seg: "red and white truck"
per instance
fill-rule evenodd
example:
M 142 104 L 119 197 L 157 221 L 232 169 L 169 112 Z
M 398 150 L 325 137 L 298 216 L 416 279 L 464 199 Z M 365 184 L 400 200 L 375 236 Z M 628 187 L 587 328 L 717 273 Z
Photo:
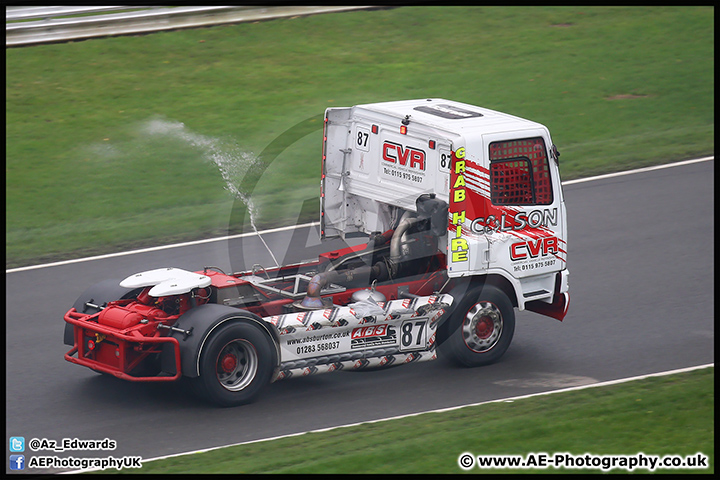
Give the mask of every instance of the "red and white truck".
M 323 133 L 320 228 L 322 238 L 366 236 L 367 243 L 321 254 L 315 261 L 227 274 L 212 266 L 195 272 L 172 268 L 158 269 L 95 285 L 82 294 L 66 314 L 65 343 L 72 346 L 65 360 L 131 381 L 176 381 L 185 376 L 199 394 L 217 405 L 230 406 L 251 402 L 266 383 L 289 377 L 341 370 L 374 368 L 435 359 L 439 353 L 463 366 L 484 365 L 498 360 L 510 346 L 515 326 L 515 307 L 562 320 L 568 310 L 567 222 L 558 164 L 559 155 L 546 126 L 485 108 L 442 99 L 420 99 L 326 109 Z

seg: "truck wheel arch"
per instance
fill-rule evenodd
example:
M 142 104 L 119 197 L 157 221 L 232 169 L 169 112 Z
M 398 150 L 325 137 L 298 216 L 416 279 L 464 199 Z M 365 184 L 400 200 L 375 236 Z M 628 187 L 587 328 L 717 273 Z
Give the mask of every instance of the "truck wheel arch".
M 280 360 L 279 336 L 276 329 L 256 315 L 244 310 L 217 304 L 205 304 L 194 308 L 181 316 L 173 326 L 186 331 L 192 330 L 191 334 L 186 337 L 181 333 L 174 330 L 171 335 L 179 340 L 180 346 L 181 367 L 182 375 L 186 377 L 195 378 L 199 376 L 199 361 L 208 338 L 216 329 L 233 322 L 246 323 L 253 325 L 265 334 L 274 353 L 273 357 L 273 371 L 279 366 Z M 170 373 L 175 373 L 175 366 L 172 346 L 168 343 L 162 350 L 162 363 L 163 371 Z
M 520 290 L 511 280 L 504 276 L 499 274 L 490 274 L 486 276 L 484 283 L 490 285 L 497 287 L 505 293 L 515 309 L 519 307 L 519 299 L 517 293 Z
M 460 279 L 449 293 L 454 299 L 450 311 L 445 314 L 438 328 L 438 344 L 443 343 L 451 333 L 447 331 L 448 325 L 448 321 L 454 311 L 460 304 L 466 294 L 477 287 L 484 285 L 490 285 L 496 287 L 504 293 L 514 308 L 518 308 L 518 303 L 517 290 L 511 281 L 501 274 L 494 273 L 485 275 L 477 275 Z

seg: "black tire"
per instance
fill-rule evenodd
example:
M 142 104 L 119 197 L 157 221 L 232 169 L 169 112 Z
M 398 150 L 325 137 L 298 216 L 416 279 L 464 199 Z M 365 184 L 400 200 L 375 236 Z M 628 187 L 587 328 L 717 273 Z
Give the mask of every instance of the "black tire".
M 216 328 L 207 339 L 200 354 L 199 367 L 199 377 L 191 379 L 193 390 L 200 396 L 222 407 L 232 407 L 252 402 L 264 386 L 268 384 L 274 367 L 273 360 L 273 347 L 269 338 L 260 328 L 250 323 L 241 321 L 229 321 Z
M 460 301 L 453 311 L 444 331 L 446 337 L 439 346 L 440 352 L 454 362 L 463 366 L 472 367 L 490 364 L 496 362 L 506 351 L 511 343 L 515 327 L 515 314 L 511 301 L 503 291 L 493 285 L 481 285 L 470 288 L 463 296 L 461 291 L 455 298 Z

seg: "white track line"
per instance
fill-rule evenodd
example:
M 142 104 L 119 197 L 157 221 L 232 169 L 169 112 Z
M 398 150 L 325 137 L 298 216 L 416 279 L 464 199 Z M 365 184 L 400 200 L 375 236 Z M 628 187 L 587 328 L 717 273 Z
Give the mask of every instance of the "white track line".
M 6 274 L 31 270 L 71 264 L 149 252 L 173 248 L 189 246 L 257 235 L 254 231 L 240 234 L 180 243 L 128 251 L 56 262 L 10 269 L 6 269 Z M 622 176 L 686 165 L 712 160 L 714 160 L 714 156 L 708 156 L 679 162 L 602 175 L 562 182 L 563 186 Z M 302 225 L 282 227 L 259 232 L 262 235 L 277 232 L 318 225 L 320 222 L 312 222 Z
M 714 367 L 714 363 L 645 375 L 613 380 L 543 392 L 488 401 L 420 412 L 336 426 L 261 439 L 214 447 L 187 452 L 168 455 L 147 459 L 142 459 L 142 463 L 188 455 L 203 453 L 225 448 L 264 442 L 294 437 L 312 433 L 328 432 L 338 429 L 402 419 L 432 413 L 444 413 L 464 408 L 497 403 L 509 403 L 520 400 L 536 397 L 600 387 L 610 386 L 649 378 L 665 376 L 693 371 L 710 367 Z M 90 469 L 62 473 L 81 473 L 101 470 L 99 469 Z
M 91 261 L 123 256 L 150 252 L 180 247 L 190 246 L 257 235 L 256 231 L 240 234 L 186 242 L 127 251 L 69 260 L 55 262 L 51 263 L 22 267 L 6 270 L 6 274 L 24 271 L 64 265 Z M 262 235 L 278 232 L 292 230 L 298 228 L 309 227 L 319 225 L 319 222 L 312 222 L 306 224 L 282 227 L 258 232 Z
M 614 173 L 578 179 L 562 182 L 563 186 L 610 178 L 633 174 L 646 172 L 668 168 L 687 165 L 712 160 L 714 160 L 714 156 L 708 156 L 674 163 L 659 165 Z

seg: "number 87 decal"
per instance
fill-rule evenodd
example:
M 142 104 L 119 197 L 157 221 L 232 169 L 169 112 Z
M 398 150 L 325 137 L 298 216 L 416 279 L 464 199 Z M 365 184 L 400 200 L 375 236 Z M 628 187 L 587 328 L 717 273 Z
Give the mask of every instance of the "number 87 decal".
M 426 327 L 427 321 L 425 320 L 420 321 L 416 320 L 403 322 L 401 328 L 400 351 L 424 349 L 426 348 Z
M 439 156 L 438 167 L 439 171 L 445 173 L 449 173 L 452 159 L 452 154 L 450 150 L 446 147 L 442 147 L 439 151 Z
M 356 135 L 354 139 L 355 147 L 360 150 L 365 151 L 369 151 L 369 138 L 370 130 L 363 127 L 358 126 L 356 129 Z

